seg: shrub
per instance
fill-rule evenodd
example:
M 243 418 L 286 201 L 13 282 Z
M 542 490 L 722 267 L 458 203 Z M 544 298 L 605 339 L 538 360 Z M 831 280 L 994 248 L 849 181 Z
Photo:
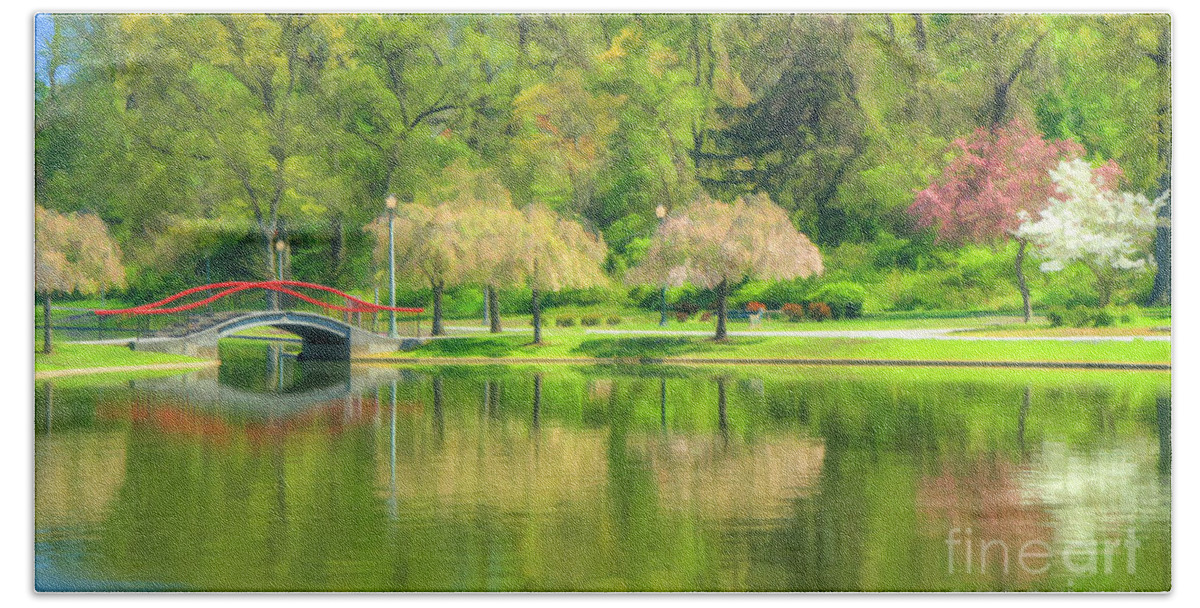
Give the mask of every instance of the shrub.
M 676 302 L 675 309 L 678 313 L 682 313 L 689 317 L 700 311 L 700 306 L 693 302 L 684 300 L 677 303 Z
M 1046 312 L 1045 316 L 1052 327 L 1060 327 L 1064 325 L 1067 313 L 1062 307 L 1055 307 Z
M 749 298 L 763 303 L 770 307 L 781 307 L 784 303 L 806 301 L 808 293 L 812 291 L 817 281 L 814 277 L 806 279 L 796 279 L 788 281 L 778 281 L 770 283 L 756 298 Z
M 1077 328 L 1091 325 L 1093 321 L 1093 310 L 1083 305 L 1076 305 L 1066 312 L 1065 321 L 1070 325 Z
M 555 322 L 556 326 L 561 327 L 570 327 L 574 326 L 575 322 L 575 318 L 573 316 L 565 315 L 555 317 Z
M 706 311 L 701 314 L 700 321 L 705 322 L 710 321 L 713 315 L 711 311 Z
M 1123 324 L 1130 324 L 1138 321 L 1141 317 L 1141 311 L 1139 307 L 1135 305 L 1127 305 L 1119 309 L 1119 321 Z
M 792 322 L 797 322 L 803 319 L 804 315 L 804 307 L 798 304 L 792 303 L 785 303 L 782 307 L 782 311 L 788 318 Z
M 840 281 L 825 285 L 817 290 L 811 295 L 810 299 L 828 304 L 833 316 L 837 318 L 857 318 L 861 316 L 866 290 L 859 284 L 847 281 Z
M 745 307 L 746 311 L 752 314 L 761 312 L 766 310 L 766 306 L 760 302 L 752 301 L 747 303 Z
M 621 293 L 606 287 L 592 287 L 590 288 L 566 288 L 555 291 L 545 291 L 542 297 L 542 305 L 548 308 L 571 306 L 583 307 L 594 306 L 619 300 Z M 524 296 L 527 290 L 520 295 Z
M 816 321 L 823 321 L 832 318 L 832 313 L 831 308 L 826 302 L 809 302 L 807 311 L 809 317 Z
M 598 326 L 601 322 L 602 319 L 600 315 L 596 314 L 589 314 L 581 316 L 580 321 L 581 325 L 586 326 Z
M 682 323 L 688 320 L 691 315 L 683 311 L 677 311 L 676 314 L 676 318 L 678 322 Z
M 1116 307 L 1112 306 L 1108 306 L 1098 309 L 1096 309 L 1092 315 L 1092 323 L 1094 327 L 1108 327 L 1114 325 L 1120 313 Z
M 606 324 L 610 326 L 614 326 L 619 325 L 621 321 L 621 317 L 616 315 L 611 315 L 606 318 Z

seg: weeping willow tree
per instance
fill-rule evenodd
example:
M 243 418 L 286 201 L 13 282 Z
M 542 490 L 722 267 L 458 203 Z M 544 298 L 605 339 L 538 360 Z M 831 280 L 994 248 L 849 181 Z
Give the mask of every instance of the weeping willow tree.
M 433 206 L 413 203 L 400 206 L 396 211 L 393 230 L 397 278 L 401 283 L 416 287 L 423 282 L 428 284 L 432 293 L 433 308 L 432 335 L 443 335 L 443 295 L 446 286 L 461 283 L 470 275 L 473 265 L 471 246 L 459 231 L 462 213 L 455 205 L 444 203 Z M 376 268 L 382 268 L 376 274 L 386 276 L 388 262 L 388 219 L 382 216 L 366 226 L 365 230 L 374 236 Z
M 97 294 L 110 286 L 124 286 L 125 280 L 119 248 L 110 236 L 106 225 L 98 216 L 86 213 L 71 213 L 63 214 L 35 205 L 35 290 L 42 296 L 44 333 L 42 353 L 52 353 L 51 320 L 51 297 L 53 292 L 79 292 L 85 294 Z
M 518 249 L 516 259 L 523 261 L 520 271 L 531 290 L 531 307 L 534 344 L 541 344 L 541 314 L 539 297 L 542 290 L 554 291 L 565 288 L 579 288 L 605 285 L 608 281 L 601 267 L 608 248 L 601 237 L 588 231 L 577 222 L 563 218 L 544 205 L 536 203 L 524 208 L 523 236 L 517 243 Z
M 764 194 L 755 194 L 728 204 L 704 196 L 667 216 L 659 226 L 644 260 L 627 275 L 627 282 L 659 285 L 680 286 L 686 283 L 717 291 L 718 313 L 715 340 L 726 340 L 727 302 L 731 284 L 746 278 L 770 280 L 785 280 L 823 273 L 823 264 L 819 251 L 806 236 L 795 229 L 784 210 L 777 206 Z

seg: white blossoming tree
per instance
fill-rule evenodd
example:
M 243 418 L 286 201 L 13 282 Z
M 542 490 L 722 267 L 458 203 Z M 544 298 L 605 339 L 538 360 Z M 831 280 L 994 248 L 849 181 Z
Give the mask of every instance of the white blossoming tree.
M 1076 260 L 1087 266 L 1096 276 L 1099 299 L 1102 306 L 1110 303 L 1115 282 L 1119 272 L 1144 269 L 1150 260 L 1145 250 L 1151 239 L 1155 228 L 1155 213 L 1170 195 L 1169 190 L 1153 202 L 1140 194 L 1115 190 L 1118 172 L 1109 167 L 1094 169 L 1084 160 L 1077 159 L 1062 162 L 1049 173 L 1058 191 L 1036 218 L 1025 212 L 1020 213 L 1022 222 L 1014 234 L 1018 237 L 1028 239 L 1036 248 L 1036 255 L 1044 260 L 1039 267 L 1044 272 L 1058 271 Z

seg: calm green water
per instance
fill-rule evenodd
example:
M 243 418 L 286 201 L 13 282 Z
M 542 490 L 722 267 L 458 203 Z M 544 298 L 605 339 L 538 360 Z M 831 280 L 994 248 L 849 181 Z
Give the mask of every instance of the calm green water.
M 80 378 L 36 384 L 36 581 L 38 589 L 258 590 L 1161 590 L 1170 588 L 1170 376 L 1160 373 L 756 367 L 456 367 L 408 369 L 300 364 L 256 346 L 230 349 L 221 368 L 168 378 L 106 381 Z

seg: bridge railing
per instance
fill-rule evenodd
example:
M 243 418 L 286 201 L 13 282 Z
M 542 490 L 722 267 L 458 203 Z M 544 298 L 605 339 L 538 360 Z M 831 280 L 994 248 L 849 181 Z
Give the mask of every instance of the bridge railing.
M 53 328 L 71 339 L 88 339 L 92 337 L 146 337 L 154 335 L 185 335 L 211 326 L 246 312 L 268 310 L 295 310 L 324 315 L 371 332 L 385 334 L 388 330 L 388 323 L 391 307 L 366 301 L 327 286 L 296 281 L 270 281 L 250 282 L 232 281 L 195 287 L 157 301 L 123 309 L 84 311 L 62 321 L 55 317 Z M 396 307 L 397 329 L 401 336 L 420 336 L 422 308 Z

